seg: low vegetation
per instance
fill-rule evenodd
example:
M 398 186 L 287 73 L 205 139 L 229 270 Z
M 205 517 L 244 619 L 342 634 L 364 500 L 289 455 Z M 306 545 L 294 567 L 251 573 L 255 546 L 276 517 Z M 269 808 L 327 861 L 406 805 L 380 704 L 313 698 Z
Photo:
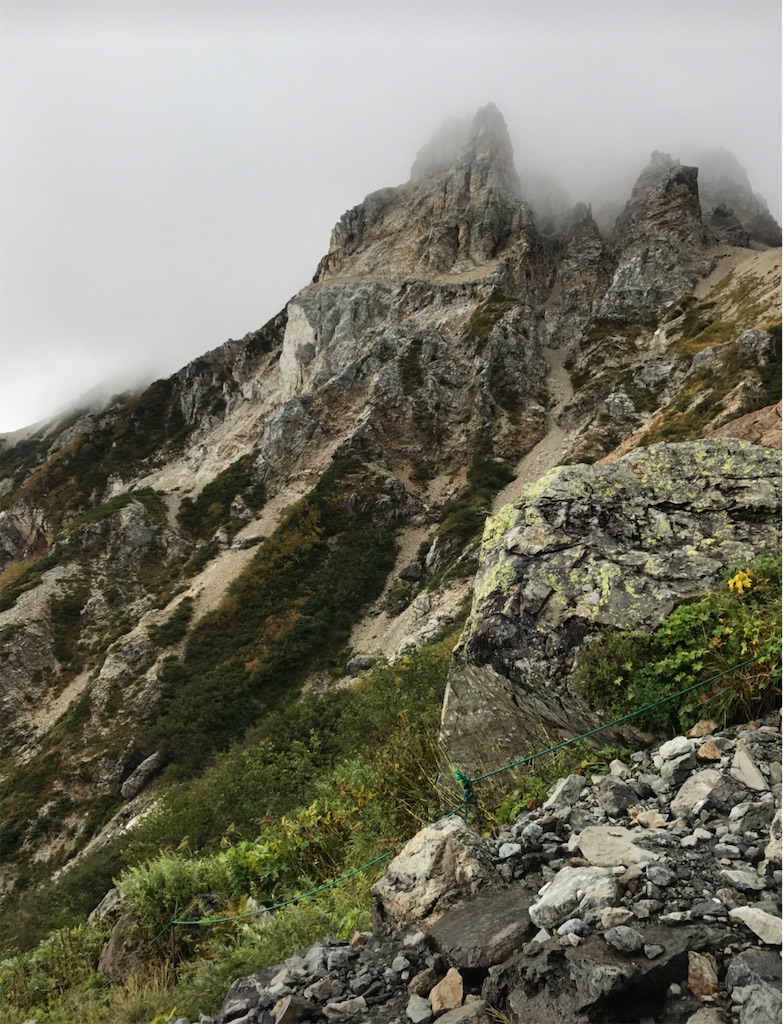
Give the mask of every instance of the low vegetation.
M 743 662 L 757 659 L 708 686 L 653 708 L 634 722 L 657 731 L 688 729 L 698 718 L 713 717 L 722 723 L 753 719 L 780 703 L 781 616 L 781 560 L 762 555 L 749 565 L 731 570 L 719 589 L 698 600 L 678 606 L 654 632 L 609 630 L 580 653 L 575 672 L 575 684 L 591 706 L 614 720 L 676 693 Z

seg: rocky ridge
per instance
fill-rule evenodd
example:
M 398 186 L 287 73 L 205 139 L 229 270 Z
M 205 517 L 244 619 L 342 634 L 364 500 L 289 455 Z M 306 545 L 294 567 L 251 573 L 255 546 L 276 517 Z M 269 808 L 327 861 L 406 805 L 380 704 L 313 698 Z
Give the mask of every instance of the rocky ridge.
M 282 1022 L 338 1020 L 401 1024 L 439 1020 L 447 1024 L 488 1024 L 504 1012 L 511 1021 L 665 1024 L 774 1024 L 780 1017 L 781 873 L 781 820 L 780 717 L 720 731 L 715 722 L 701 721 L 690 733 L 609 764 L 607 774 L 570 775 L 556 782 L 540 809 L 523 813 L 493 838 L 485 838 L 459 817 L 448 817 L 424 829 L 405 846 L 376 885 L 376 930 L 343 943 L 327 940 L 303 949 L 286 961 L 235 982 L 214 1019 L 202 1015 L 199 1024 L 278 1024 Z

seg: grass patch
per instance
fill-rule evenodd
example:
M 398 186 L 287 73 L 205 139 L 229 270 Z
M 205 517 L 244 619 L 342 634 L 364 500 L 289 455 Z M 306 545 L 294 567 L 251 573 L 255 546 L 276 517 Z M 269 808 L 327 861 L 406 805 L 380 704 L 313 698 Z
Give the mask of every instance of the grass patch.
M 496 289 L 485 302 L 476 307 L 469 319 L 466 328 L 467 334 L 477 342 L 480 348 L 486 343 L 493 329 L 506 314 L 519 306 L 518 301 L 503 294 Z
M 337 666 L 339 653 L 361 608 L 378 597 L 394 562 L 395 544 L 393 526 L 376 521 L 375 506 L 383 480 L 354 462 L 334 462 L 313 491 L 298 503 L 233 584 L 220 607 L 199 621 L 190 632 L 182 662 L 169 660 L 160 673 L 162 692 L 157 721 L 149 733 L 150 751 L 162 746 L 188 775 L 201 767 L 207 754 L 233 743 L 247 727 L 297 689 L 312 671 Z

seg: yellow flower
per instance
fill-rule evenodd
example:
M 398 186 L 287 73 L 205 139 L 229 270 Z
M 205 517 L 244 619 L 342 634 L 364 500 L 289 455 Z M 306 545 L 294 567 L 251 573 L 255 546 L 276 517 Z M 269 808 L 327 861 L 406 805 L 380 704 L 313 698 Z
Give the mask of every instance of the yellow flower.
M 751 571 L 746 570 L 740 570 L 728 582 L 729 589 L 735 592 L 741 597 L 746 591 L 750 590 L 753 584 Z

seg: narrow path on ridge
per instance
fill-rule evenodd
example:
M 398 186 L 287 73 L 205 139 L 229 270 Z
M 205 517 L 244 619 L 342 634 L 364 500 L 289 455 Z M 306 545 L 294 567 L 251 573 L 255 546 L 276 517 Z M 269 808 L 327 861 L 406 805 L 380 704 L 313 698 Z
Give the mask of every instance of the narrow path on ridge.
M 566 448 L 567 434 L 557 423 L 557 418 L 573 396 L 573 390 L 568 372 L 564 367 L 565 352 L 561 349 L 544 348 L 544 355 L 549 369 L 548 386 L 554 404 L 547 414 L 547 432 L 544 437 L 515 467 L 516 478 L 495 496 L 491 512 L 496 513 L 503 505 L 515 500 L 522 486 L 537 480 L 550 469 L 560 463 Z

